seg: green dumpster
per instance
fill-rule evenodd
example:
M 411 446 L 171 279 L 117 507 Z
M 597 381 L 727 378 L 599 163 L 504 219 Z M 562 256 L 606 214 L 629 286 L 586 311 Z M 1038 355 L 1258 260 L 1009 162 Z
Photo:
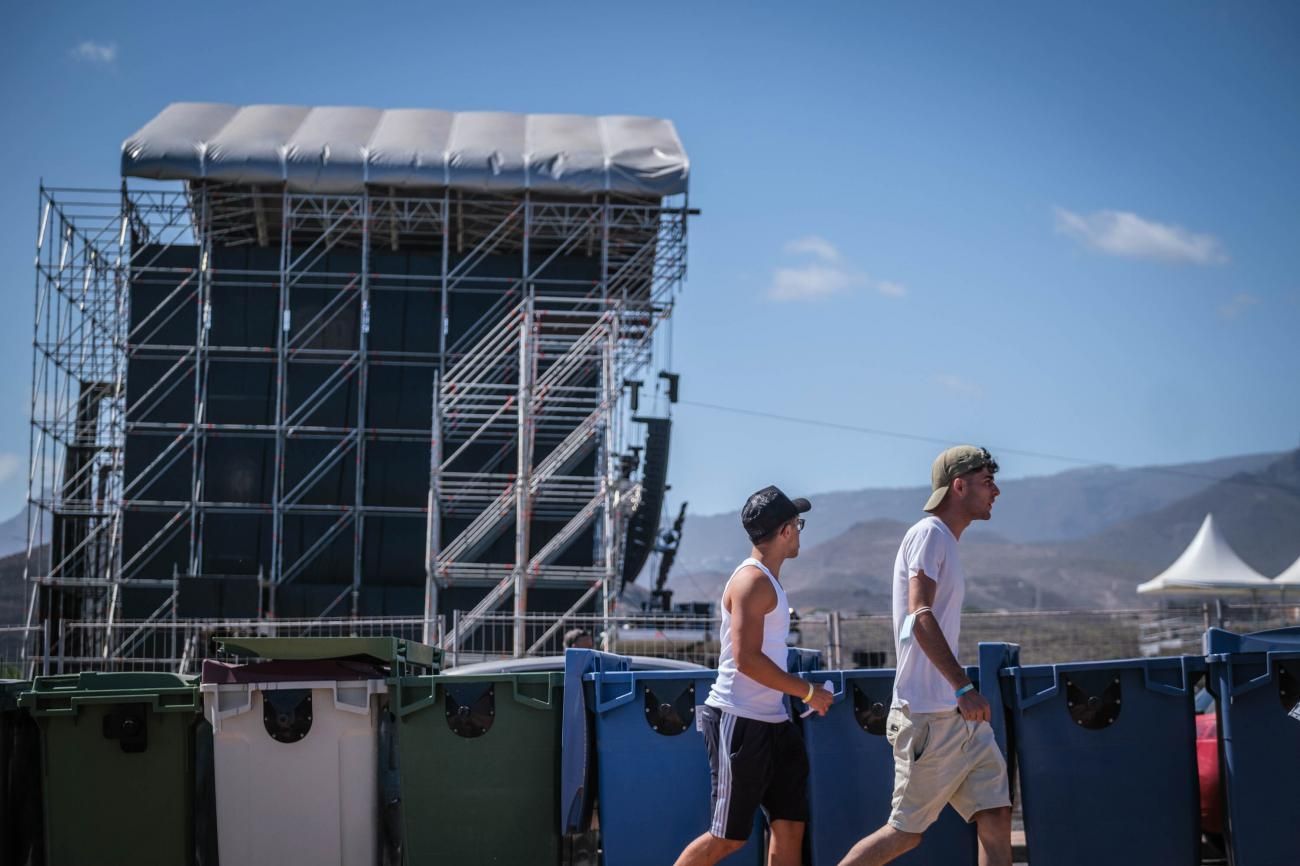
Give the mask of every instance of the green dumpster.
M 199 692 L 192 678 L 164 673 L 86 673 L 36 678 L 31 689 L 19 695 L 19 702 L 38 722 L 43 740 L 42 755 L 47 866 L 102 866 L 108 864 L 183 866 L 194 861 L 193 839 L 194 739 L 200 716 Z
M 560 862 L 562 844 L 558 814 L 563 672 L 402 678 L 390 695 L 399 720 L 397 739 L 401 786 L 405 863 L 409 866 L 455 863 L 553 866 Z
M 41 829 L 39 736 L 35 723 L 26 711 L 17 707 L 18 694 L 31 688 L 28 681 L 0 681 L 0 864 L 13 864 L 17 866 L 41 862 Z

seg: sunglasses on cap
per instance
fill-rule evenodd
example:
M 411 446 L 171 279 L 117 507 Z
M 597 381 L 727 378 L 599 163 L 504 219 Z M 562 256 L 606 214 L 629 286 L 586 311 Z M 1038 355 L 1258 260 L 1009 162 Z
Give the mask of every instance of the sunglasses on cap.
M 997 462 L 986 448 L 980 447 L 980 461 L 976 467 L 972 471 L 977 471 L 984 468 L 988 468 L 991 474 L 995 474 L 1000 470 Z

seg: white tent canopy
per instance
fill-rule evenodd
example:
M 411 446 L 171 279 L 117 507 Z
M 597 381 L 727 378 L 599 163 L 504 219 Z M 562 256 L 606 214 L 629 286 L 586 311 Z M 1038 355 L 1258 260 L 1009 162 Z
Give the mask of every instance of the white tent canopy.
M 1300 557 L 1295 562 L 1280 574 L 1273 580 L 1273 584 L 1292 588 L 1300 589 Z
M 1137 587 L 1139 594 L 1195 595 L 1215 597 L 1219 596 L 1276 590 L 1277 584 L 1252 568 L 1241 559 L 1222 536 L 1215 523 L 1211 514 L 1207 514 L 1196 536 L 1175 562 L 1159 575 Z

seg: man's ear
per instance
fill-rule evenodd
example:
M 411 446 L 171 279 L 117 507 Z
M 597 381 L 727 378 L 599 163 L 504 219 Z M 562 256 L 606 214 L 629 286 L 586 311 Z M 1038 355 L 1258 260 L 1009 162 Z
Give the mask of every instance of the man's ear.
M 966 484 L 965 478 L 959 476 L 951 481 L 949 486 L 951 491 L 958 498 L 964 497 Z

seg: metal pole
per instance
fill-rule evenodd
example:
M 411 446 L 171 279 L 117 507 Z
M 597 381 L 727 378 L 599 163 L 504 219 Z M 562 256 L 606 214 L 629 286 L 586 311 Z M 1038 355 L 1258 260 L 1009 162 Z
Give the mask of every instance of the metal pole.
M 35 257 L 35 282 L 36 308 L 33 322 L 31 382 L 32 386 L 29 421 L 29 454 L 26 538 L 27 542 L 23 576 L 27 594 L 27 607 L 25 624 L 29 630 L 38 619 L 41 584 L 38 579 L 41 575 L 32 574 L 34 553 L 38 572 L 48 571 L 48 566 L 41 566 L 39 548 L 34 542 L 45 522 L 44 507 L 39 508 L 33 518 L 33 506 L 37 496 L 46 497 L 47 472 L 43 458 L 45 437 L 37 435 L 37 427 L 41 420 L 37 411 L 37 395 L 41 380 L 40 372 L 49 366 L 41 364 L 40 338 L 43 313 L 48 307 L 48 283 L 42 276 L 41 257 L 44 252 L 44 240 L 52 215 L 53 202 L 47 200 L 47 195 L 41 182 L 38 198 L 38 227 Z M 29 632 L 25 632 L 23 638 L 24 659 L 37 647 Z M 42 405 L 40 415 L 44 415 L 46 406 Z M 43 631 L 48 635 L 48 627 Z
M 180 655 L 177 651 L 177 645 L 179 593 L 179 581 L 174 579 L 171 610 L 171 626 L 169 630 L 169 638 L 168 642 L 170 659 L 177 661 L 177 673 L 183 673 L 179 666 Z
M 441 475 L 443 458 L 441 396 L 442 375 L 448 367 L 447 346 L 449 327 L 449 287 L 451 208 L 450 191 L 445 188 L 440 208 L 441 236 L 439 283 L 439 310 L 437 326 L 438 354 L 433 380 L 431 415 L 431 471 L 429 501 L 425 606 L 427 619 L 437 615 L 438 601 L 437 573 L 441 552 Z M 429 643 L 429 624 L 426 618 L 425 639 Z M 440 633 L 437 640 L 441 643 L 444 636 Z
M 371 199 L 367 188 L 363 195 L 359 340 L 358 347 L 358 392 L 355 453 L 354 528 L 354 545 L 351 616 L 359 617 L 362 574 L 364 534 L 364 487 L 366 464 L 366 438 L 365 434 L 368 392 L 368 340 L 370 321 L 370 298 L 369 291 L 371 228 Z
M 608 310 L 609 326 L 602 354 L 602 451 L 604 474 L 602 481 L 604 504 L 602 519 L 602 544 L 604 559 L 604 571 L 601 596 L 601 633 L 608 633 L 614 596 L 613 588 L 617 579 L 618 556 L 618 523 L 615 511 L 615 489 L 618 477 L 613 418 L 618 403 L 614 380 L 615 372 L 613 353 L 617 338 L 618 318 Z
M 101 491 L 101 500 L 110 509 L 108 546 L 102 563 L 110 584 L 108 610 L 114 611 L 118 603 L 120 581 L 123 577 L 121 541 L 125 491 L 126 389 L 131 300 L 130 281 L 136 241 L 129 222 L 135 209 L 124 179 L 121 186 L 118 216 L 117 254 L 113 272 L 115 309 L 111 313 L 115 325 L 111 333 L 113 367 L 112 422 L 109 426 L 110 471 L 107 491 Z
M 425 644 L 433 643 L 433 622 L 437 614 L 438 600 L 437 571 L 440 551 L 441 533 L 441 503 L 440 482 L 442 455 L 441 417 L 439 400 L 441 371 L 435 369 L 432 387 L 432 410 L 430 452 L 430 476 L 428 502 L 426 557 L 426 576 L 423 637 Z
M 440 316 L 438 334 L 439 356 L 438 360 L 439 370 L 446 371 L 448 361 L 446 357 L 449 320 L 448 274 L 450 253 L 450 191 L 444 191 L 441 209 L 442 233 L 441 246 L 440 285 Z
M 451 667 L 456 667 L 458 662 L 458 657 L 460 633 L 460 609 L 453 611 L 453 622 L 451 648 Z
M 610 331 L 603 358 L 604 399 L 604 446 L 606 502 L 602 524 L 604 529 L 602 541 L 604 557 L 605 573 L 601 596 L 601 622 L 602 636 L 608 636 L 615 597 L 614 587 L 618 577 L 619 557 L 622 541 L 622 526 L 615 509 L 615 489 L 619 476 L 617 452 L 619 444 L 618 425 L 622 382 L 616 380 L 620 372 L 615 358 L 623 308 L 617 304 L 611 304 L 609 294 L 609 259 L 610 213 L 609 198 L 607 194 L 600 202 L 601 229 L 600 244 L 600 291 L 603 311 L 610 316 Z
M 523 286 L 524 298 L 519 340 L 519 378 L 517 394 L 517 466 L 515 496 L 516 534 L 515 540 L 513 648 L 515 657 L 522 656 L 527 648 L 526 622 L 531 512 L 532 431 L 535 420 L 532 415 L 532 382 L 536 364 L 534 333 L 534 288 L 528 272 L 532 205 L 526 192 L 523 249 Z
M 282 194 L 278 313 L 276 344 L 276 398 L 274 423 L 275 445 L 272 500 L 272 541 L 270 582 L 264 615 L 271 618 L 275 617 L 278 588 L 283 573 L 284 513 L 282 499 L 284 491 L 285 435 L 285 423 L 287 392 L 287 347 L 290 334 L 289 263 L 290 249 L 290 196 L 286 186 Z
M 827 663 L 832 669 L 839 670 L 843 669 L 841 654 L 842 650 L 841 643 L 841 628 L 840 613 L 837 609 L 828 613 L 828 637 L 829 645 L 827 651 Z
M 202 449 L 202 428 L 206 419 L 207 377 L 207 348 L 211 321 L 211 236 L 207 228 L 210 224 L 207 193 L 205 188 L 201 193 L 200 206 L 204 212 L 201 221 L 204 231 L 198 240 L 199 268 L 199 282 L 197 298 L 193 396 L 191 442 L 191 478 L 189 512 L 190 518 L 188 575 L 199 575 L 202 571 L 202 537 L 199 507 L 203 494 L 204 471 Z

